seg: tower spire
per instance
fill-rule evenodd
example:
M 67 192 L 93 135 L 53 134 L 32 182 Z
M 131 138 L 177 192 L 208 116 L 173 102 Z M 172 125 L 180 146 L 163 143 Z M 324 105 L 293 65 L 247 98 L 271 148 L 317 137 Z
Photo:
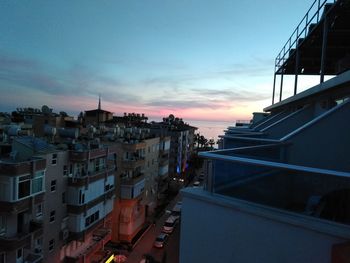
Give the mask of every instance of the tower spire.
M 100 121 L 101 107 L 101 94 L 99 94 L 98 108 L 97 113 L 97 125 L 99 129 L 100 126 Z

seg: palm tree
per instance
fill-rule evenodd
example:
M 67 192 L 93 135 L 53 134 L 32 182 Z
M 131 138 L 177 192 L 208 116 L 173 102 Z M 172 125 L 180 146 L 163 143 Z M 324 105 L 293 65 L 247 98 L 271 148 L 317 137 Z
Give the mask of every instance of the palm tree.
M 209 146 L 210 144 L 211 149 L 213 149 L 213 144 L 214 146 L 215 142 L 213 138 L 210 138 L 208 142 Z

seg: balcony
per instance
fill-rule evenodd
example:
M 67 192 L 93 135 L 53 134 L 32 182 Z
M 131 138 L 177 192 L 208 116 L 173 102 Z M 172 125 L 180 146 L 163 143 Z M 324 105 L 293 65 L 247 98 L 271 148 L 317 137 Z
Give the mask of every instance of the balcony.
M 302 218 L 303 222 L 318 220 L 324 224 L 342 224 L 345 229 L 344 235 L 350 235 L 350 206 L 345 202 L 350 196 L 350 172 L 330 170 L 286 163 L 283 154 L 287 145 L 271 145 L 257 146 L 238 149 L 209 152 L 200 155 L 209 159 L 206 166 L 208 176 L 204 186 L 206 191 L 226 197 L 241 200 L 246 204 L 263 206 L 269 213 L 273 211 L 279 214 L 289 215 L 294 212 L 296 217 Z M 328 231 L 325 227 L 322 231 Z M 334 206 L 334 202 L 339 204 Z
M 68 186 L 73 186 L 80 187 L 101 179 L 107 177 L 107 176 L 115 171 L 115 165 L 107 165 L 107 167 L 98 171 L 90 172 L 86 173 L 76 173 L 75 176 L 71 177 L 68 178 Z
M 237 262 L 307 262 L 330 263 L 332 248 L 338 244 L 342 244 L 350 239 L 350 206 L 348 201 L 350 197 L 350 173 L 346 172 L 312 167 L 284 161 L 285 156 L 277 154 L 279 149 L 283 152 L 284 146 L 273 145 L 269 147 L 265 145 L 238 149 L 202 153 L 201 156 L 207 158 L 205 165 L 206 176 L 203 188 L 187 188 L 182 191 L 183 200 L 180 242 L 183 249 L 180 255 L 180 261 L 189 262 L 213 262 L 219 254 L 222 262 L 231 262 L 233 254 Z M 211 240 L 209 245 L 206 240 Z
M 145 178 L 144 173 L 140 173 L 137 177 L 131 178 L 122 178 L 121 181 L 121 186 L 120 197 L 123 199 L 131 199 L 139 197 L 143 193 L 145 185 Z
M 33 159 L 33 160 L 25 162 L 14 162 L 10 160 L 4 160 L 0 161 L 0 175 L 13 176 L 19 176 L 25 174 L 31 174 L 37 171 L 45 170 L 46 166 L 46 160 L 44 159 Z
M 103 149 L 98 148 L 100 149 L 95 149 L 79 151 L 70 151 L 69 156 L 70 160 L 74 162 L 82 162 L 87 160 L 106 156 L 108 151 L 107 148 L 101 148 Z
M 141 149 L 145 149 L 146 147 L 146 142 L 140 141 L 142 142 L 138 141 L 140 142 L 130 143 L 123 143 L 122 146 L 123 150 L 129 152 L 134 152 Z
M 104 227 L 102 221 L 99 224 L 86 233 L 84 233 L 84 242 L 80 243 L 80 245 L 75 249 L 70 251 L 68 255 L 65 256 L 69 263 L 71 260 L 75 262 L 88 258 L 90 259 L 94 259 L 97 261 L 90 261 L 93 262 L 103 262 L 99 260 L 101 260 L 107 255 L 104 251 L 104 245 L 111 240 L 111 229 L 108 227 Z M 107 221 L 109 217 L 106 217 Z
M 138 167 L 146 165 L 145 164 L 145 158 L 143 157 L 134 157 L 131 159 L 123 160 L 122 165 L 124 169 L 134 169 Z
M 35 238 L 43 234 L 43 227 L 41 222 L 35 221 L 30 221 L 27 231 L 25 231 L 22 233 L 16 233 L 15 235 L 8 237 L 10 236 L 0 236 L 0 247 L 5 249 L 5 251 L 11 251 L 19 248 L 25 246 L 29 245 L 30 246 L 33 234 Z
M 42 262 L 43 258 L 43 256 L 44 255 L 40 254 L 29 253 L 25 259 L 25 262 L 28 263 L 38 263 Z

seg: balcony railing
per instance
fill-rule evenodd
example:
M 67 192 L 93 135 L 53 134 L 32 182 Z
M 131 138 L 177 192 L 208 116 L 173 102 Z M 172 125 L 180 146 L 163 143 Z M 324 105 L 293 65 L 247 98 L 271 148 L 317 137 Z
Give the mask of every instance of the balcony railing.
M 124 159 L 122 164 L 124 169 L 134 169 L 145 164 L 145 158 L 143 157 L 134 157 L 130 159 Z
M 210 160 L 206 164 L 206 168 L 207 176 L 204 189 L 214 194 L 218 194 L 229 198 L 240 199 L 248 202 L 289 212 L 297 213 L 306 216 L 310 216 L 338 223 L 346 224 L 350 224 L 350 205 L 347 203 L 350 196 L 350 173 L 346 172 L 322 169 L 285 163 L 275 156 L 273 158 L 269 158 L 253 149 L 237 149 L 200 154 Z M 279 146 L 271 146 L 271 148 L 275 148 Z M 266 150 L 266 146 L 262 147 Z
M 75 173 L 73 177 L 69 177 L 68 180 L 68 185 L 73 186 L 80 186 L 86 184 L 90 184 L 88 183 L 93 182 L 102 178 L 106 177 L 115 170 L 115 165 L 107 165 L 107 167 L 105 168 L 101 168 L 100 170 L 91 172 L 89 171 L 90 172 Z
M 4 161 L 0 162 L 0 174 L 6 175 L 9 176 L 18 176 L 24 174 L 29 174 L 36 171 L 44 170 L 46 167 L 46 160 L 44 159 L 35 159 L 37 160 L 33 160 L 24 162 L 17 162 L 7 161 L 9 162 Z
M 284 63 L 288 58 L 291 50 L 296 48 L 300 40 L 306 37 L 308 33 L 312 30 L 311 24 L 317 24 L 320 20 L 322 16 L 321 15 L 322 9 L 326 4 L 331 3 L 335 3 L 337 0 L 314 0 L 314 1 L 309 9 L 286 42 L 282 49 L 277 56 L 275 60 L 275 67 L 276 71 L 281 67 L 282 67 Z

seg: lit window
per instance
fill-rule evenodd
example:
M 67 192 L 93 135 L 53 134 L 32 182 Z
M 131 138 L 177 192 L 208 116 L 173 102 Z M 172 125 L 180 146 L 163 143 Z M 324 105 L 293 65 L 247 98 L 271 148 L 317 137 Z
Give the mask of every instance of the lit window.
M 54 222 L 55 220 L 55 210 L 54 210 L 50 212 L 50 216 L 49 220 L 50 222 Z
M 50 252 L 53 251 L 55 242 L 54 238 L 53 240 L 52 238 L 49 242 L 49 250 Z
M 51 183 L 51 192 L 55 191 L 56 189 L 56 180 L 52 180 Z

